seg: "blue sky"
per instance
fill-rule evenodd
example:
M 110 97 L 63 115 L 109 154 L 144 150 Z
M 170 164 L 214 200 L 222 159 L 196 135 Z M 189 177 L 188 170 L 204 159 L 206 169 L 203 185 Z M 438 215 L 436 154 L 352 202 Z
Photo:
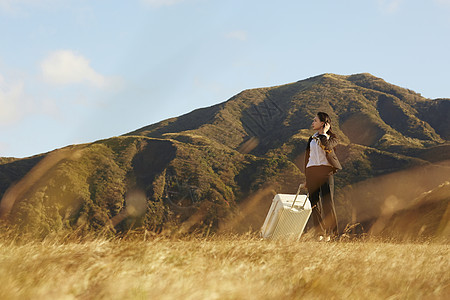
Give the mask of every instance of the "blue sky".
M 224 101 L 245 89 L 284 84 L 325 73 L 348 74 L 368 72 L 391 83 L 414 90 L 429 98 L 450 98 L 450 0 L 384 0 L 260 1 L 172 0 L 0 0 L 0 156 L 26 157 L 72 144 L 83 143 L 120 135 L 150 124 Z

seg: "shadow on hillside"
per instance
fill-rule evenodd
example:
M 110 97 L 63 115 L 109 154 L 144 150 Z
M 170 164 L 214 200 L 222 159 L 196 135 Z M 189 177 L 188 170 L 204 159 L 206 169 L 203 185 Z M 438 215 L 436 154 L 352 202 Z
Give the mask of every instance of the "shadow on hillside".
M 403 238 L 407 232 L 410 239 L 414 236 L 432 237 L 441 234 L 442 228 L 448 228 L 448 215 L 450 195 L 450 188 L 442 190 L 442 186 L 446 186 L 446 182 L 450 181 L 450 161 L 442 161 L 438 164 L 428 164 L 423 166 L 411 168 L 370 179 L 344 187 L 337 196 L 338 208 L 338 213 L 343 221 L 343 225 L 350 223 L 360 223 L 373 235 L 383 235 L 389 233 L 389 235 Z M 423 197 L 428 194 L 433 195 L 437 196 Z
M 136 181 L 136 188 L 147 191 L 147 196 L 151 196 L 149 194 L 152 190 L 155 177 L 163 172 L 163 171 L 176 156 L 176 148 L 171 141 L 168 141 L 157 140 L 159 141 L 149 141 L 145 143 L 133 159 L 132 164 L 134 174 Z
M 9 163 L 1 164 L 0 167 L 0 200 L 4 194 L 9 187 L 15 182 L 21 179 L 35 166 L 46 156 L 44 155 L 39 155 L 28 158 L 20 159 Z
M 22 174 L 20 180 L 14 183 L 12 183 L 4 193 L 0 203 L 0 219 L 8 216 L 17 200 L 22 198 L 24 194 L 28 192 L 46 173 L 61 161 L 70 157 L 73 157 L 79 154 L 79 151 L 71 149 L 73 147 L 68 147 L 53 151 L 44 156 L 44 155 L 36 157 L 35 159 L 31 158 L 31 161 L 27 161 L 26 167 L 22 170 L 24 171 L 30 168 L 27 172 Z M 19 163 L 20 161 L 15 162 Z

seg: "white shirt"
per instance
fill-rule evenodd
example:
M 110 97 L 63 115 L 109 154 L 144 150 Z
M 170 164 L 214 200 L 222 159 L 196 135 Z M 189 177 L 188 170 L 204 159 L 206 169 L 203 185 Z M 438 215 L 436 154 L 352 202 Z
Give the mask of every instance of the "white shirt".
M 310 151 L 309 160 L 306 167 L 325 165 L 326 166 L 331 166 L 326 157 L 326 155 L 325 151 L 321 148 L 320 144 L 320 140 L 318 136 L 320 134 L 316 133 L 311 137 L 313 138 L 310 143 Z M 323 134 L 327 137 L 328 140 L 329 138 L 328 134 Z

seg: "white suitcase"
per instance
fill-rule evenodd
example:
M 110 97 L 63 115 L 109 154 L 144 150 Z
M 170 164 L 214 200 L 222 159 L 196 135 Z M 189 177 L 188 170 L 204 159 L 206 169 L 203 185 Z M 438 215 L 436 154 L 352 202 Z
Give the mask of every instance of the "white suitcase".
M 312 212 L 310 202 L 307 195 L 299 195 L 300 190 L 303 185 L 300 185 L 296 195 L 288 194 L 277 194 L 274 198 L 261 230 L 261 235 L 263 238 L 272 240 L 275 239 L 284 238 L 299 239 L 303 231 Z

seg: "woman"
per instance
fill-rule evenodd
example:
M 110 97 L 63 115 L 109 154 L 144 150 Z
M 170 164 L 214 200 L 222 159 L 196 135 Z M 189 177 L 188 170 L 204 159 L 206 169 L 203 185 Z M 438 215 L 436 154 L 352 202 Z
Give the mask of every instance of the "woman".
M 317 231 L 322 235 L 328 235 L 328 239 L 332 236 L 338 235 L 338 227 L 333 197 L 334 189 L 334 181 L 333 174 L 342 168 L 334 150 L 338 143 L 337 136 L 331 132 L 331 120 L 328 114 L 319 111 L 312 123 L 312 127 L 317 133 L 310 137 L 306 148 L 305 161 L 306 186 L 308 190 L 311 204 L 313 208 L 312 213 L 313 221 Z M 321 196 L 321 205 L 319 205 L 320 194 Z

